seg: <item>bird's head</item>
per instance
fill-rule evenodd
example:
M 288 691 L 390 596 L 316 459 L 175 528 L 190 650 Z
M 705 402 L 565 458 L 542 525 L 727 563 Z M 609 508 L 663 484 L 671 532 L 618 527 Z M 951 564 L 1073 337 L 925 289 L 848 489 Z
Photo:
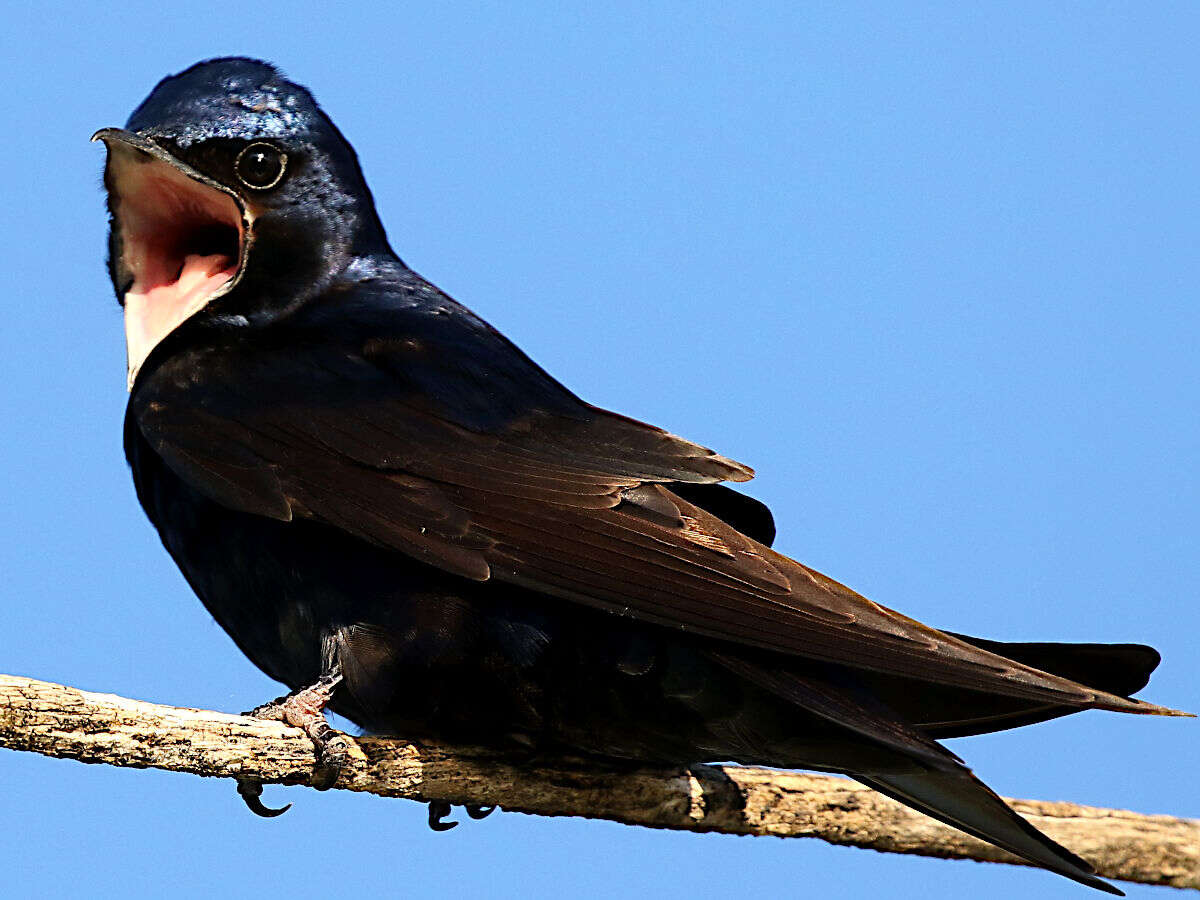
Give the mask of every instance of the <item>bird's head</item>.
M 355 258 L 391 252 L 353 150 L 306 89 L 285 79 L 272 65 L 250 59 L 228 58 L 203 62 L 160 82 L 122 128 L 103 128 L 92 137 L 108 146 L 105 180 L 110 213 L 109 268 L 117 298 L 124 305 L 130 385 L 151 350 L 186 322 L 215 317 L 253 319 L 277 317 L 320 290 Z

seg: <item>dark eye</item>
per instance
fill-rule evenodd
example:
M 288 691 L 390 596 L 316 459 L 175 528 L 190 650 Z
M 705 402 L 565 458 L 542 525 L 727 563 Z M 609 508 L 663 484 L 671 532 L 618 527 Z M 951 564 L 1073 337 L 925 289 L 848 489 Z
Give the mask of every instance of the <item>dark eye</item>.
M 281 180 L 285 171 L 287 159 L 286 154 L 270 144 L 259 142 L 248 145 L 240 152 L 235 162 L 235 171 L 239 179 L 248 187 L 258 190 L 265 190 L 276 186 Z

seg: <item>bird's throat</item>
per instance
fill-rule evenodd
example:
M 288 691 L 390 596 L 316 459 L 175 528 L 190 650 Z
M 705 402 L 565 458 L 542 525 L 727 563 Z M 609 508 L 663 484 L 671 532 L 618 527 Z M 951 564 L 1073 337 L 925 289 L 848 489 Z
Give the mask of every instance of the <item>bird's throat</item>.
M 208 255 L 190 254 L 185 257 L 178 275 L 174 280 L 150 285 L 137 282 L 125 293 L 124 320 L 127 349 L 128 383 L 131 388 L 136 375 L 149 353 L 172 331 L 204 306 L 237 272 L 238 260 L 224 254 L 217 253 Z

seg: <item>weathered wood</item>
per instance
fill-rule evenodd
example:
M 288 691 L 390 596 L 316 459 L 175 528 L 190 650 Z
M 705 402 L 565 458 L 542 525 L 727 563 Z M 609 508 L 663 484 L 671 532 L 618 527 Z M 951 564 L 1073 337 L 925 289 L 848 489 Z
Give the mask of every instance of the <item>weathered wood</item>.
M 1007 853 L 943 825 L 851 781 L 836 777 L 739 767 L 697 766 L 687 770 L 606 767 L 591 761 L 516 763 L 487 750 L 410 744 L 398 739 L 360 738 L 354 741 L 352 764 L 344 770 L 335 787 L 421 801 L 434 800 L 499 806 L 506 810 L 552 816 L 584 816 L 652 827 L 786 837 L 817 837 L 830 842 L 892 852 L 1020 864 Z M 0 675 L 0 746 L 93 763 L 164 769 L 212 777 L 249 778 L 268 783 L 307 784 L 312 774 L 313 748 L 302 732 L 279 723 L 213 712 L 152 704 L 19 677 Z M 1012 805 L 1042 830 L 1094 864 L 1103 878 L 1200 890 L 1200 821 L 1043 801 L 1011 800 Z

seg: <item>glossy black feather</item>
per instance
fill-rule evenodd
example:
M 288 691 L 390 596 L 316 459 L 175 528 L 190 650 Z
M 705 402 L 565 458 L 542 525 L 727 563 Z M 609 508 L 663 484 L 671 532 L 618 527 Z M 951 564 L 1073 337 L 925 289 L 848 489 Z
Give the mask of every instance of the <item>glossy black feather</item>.
M 271 140 L 289 153 L 289 175 L 272 194 L 242 197 L 251 237 L 235 285 L 159 342 L 136 376 L 125 422 L 125 447 L 141 503 L 196 593 L 247 656 L 271 676 L 294 688 L 311 683 L 336 663 L 346 675 L 332 708 L 368 729 L 532 750 L 678 763 L 720 759 L 847 772 L 941 818 L 1075 879 L 1100 887 L 1082 862 L 1025 825 L 934 738 L 993 730 L 1087 708 L 1163 712 L 1129 697 L 1157 662 L 1149 648 L 1002 644 L 937 631 L 877 605 L 770 548 L 776 526 L 766 506 L 717 483 L 749 479 L 752 470 L 697 444 L 582 402 L 476 316 L 408 269 L 389 249 L 352 150 L 308 94 L 263 63 L 215 60 L 163 82 L 131 118 L 130 129 L 237 194 L 229 154 L 249 140 Z

